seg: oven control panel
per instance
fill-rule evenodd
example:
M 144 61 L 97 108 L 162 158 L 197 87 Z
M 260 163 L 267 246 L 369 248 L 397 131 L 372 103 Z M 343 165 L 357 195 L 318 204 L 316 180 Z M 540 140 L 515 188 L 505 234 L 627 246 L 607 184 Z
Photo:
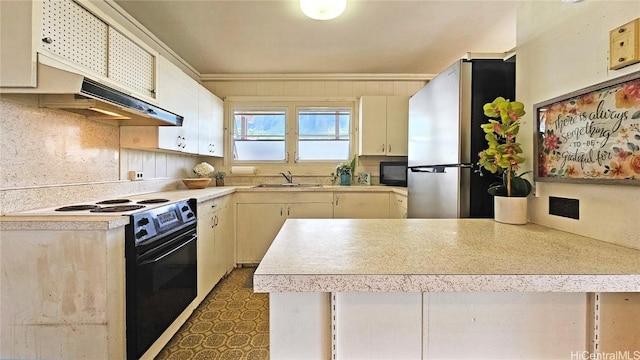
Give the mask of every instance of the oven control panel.
M 140 243 L 151 238 L 162 235 L 182 226 L 196 221 L 195 202 L 188 200 L 183 200 L 144 211 L 138 212 L 131 216 L 131 223 L 136 244 Z

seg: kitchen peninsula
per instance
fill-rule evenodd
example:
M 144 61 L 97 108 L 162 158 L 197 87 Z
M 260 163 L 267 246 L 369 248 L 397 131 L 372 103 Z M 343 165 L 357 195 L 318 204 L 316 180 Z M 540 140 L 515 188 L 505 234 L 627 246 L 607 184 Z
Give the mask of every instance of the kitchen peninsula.
M 518 226 L 501 224 L 488 219 L 452 219 L 448 220 L 402 219 L 357 220 L 352 219 L 287 220 L 254 274 L 254 291 L 270 293 L 271 357 L 276 358 L 377 358 L 568 358 L 572 351 L 593 351 L 593 331 L 599 292 L 640 292 L 640 251 L 619 246 L 533 224 Z M 602 324 L 602 339 L 622 339 L 633 334 L 620 323 L 613 327 Z

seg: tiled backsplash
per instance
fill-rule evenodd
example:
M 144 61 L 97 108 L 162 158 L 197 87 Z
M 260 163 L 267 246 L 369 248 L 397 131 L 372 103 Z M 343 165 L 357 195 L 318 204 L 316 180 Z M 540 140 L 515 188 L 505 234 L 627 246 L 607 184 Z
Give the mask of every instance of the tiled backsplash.
M 0 151 L 1 161 L 0 190 L 0 213 L 12 212 L 70 203 L 87 199 L 96 199 L 135 193 L 165 190 L 181 186 L 180 178 L 191 176 L 190 170 L 198 161 L 197 156 L 123 149 L 119 149 L 119 127 L 89 120 L 82 116 L 62 111 L 46 109 L 35 106 L 37 98 L 33 96 L 23 96 L 12 100 L 0 99 Z M 129 170 L 143 171 L 146 180 L 134 182 L 127 179 Z

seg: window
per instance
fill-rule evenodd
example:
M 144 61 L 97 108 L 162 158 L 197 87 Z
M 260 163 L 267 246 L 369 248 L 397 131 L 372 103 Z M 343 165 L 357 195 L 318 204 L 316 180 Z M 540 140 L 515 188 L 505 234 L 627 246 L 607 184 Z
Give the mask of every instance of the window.
M 350 158 L 350 127 L 351 109 L 343 108 L 299 108 L 297 112 L 298 116 L 298 145 L 297 160 L 316 160 L 345 160 Z
M 228 100 L 230 122 L 230 163 L 278 163 L 291 164 L 297 162 L 334 162 L 349 160 L 353 152 L 352 133 L 352 118 L 355 111 L 356 99 L 327 100 L 301 99 L 259 99 L 254 101 L 250 98 Z
M 286 141 L 285 137 L 286 121 L 286 109 L 234 109 L 233 114 L 233 156 L 234 160 L 271 161 L 282 161 L 286 160 Z

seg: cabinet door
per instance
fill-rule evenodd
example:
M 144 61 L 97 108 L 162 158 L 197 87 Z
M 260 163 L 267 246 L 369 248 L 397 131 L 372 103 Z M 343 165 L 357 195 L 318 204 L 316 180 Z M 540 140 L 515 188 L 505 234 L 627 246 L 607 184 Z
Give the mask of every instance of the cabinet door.
M 377 193 L 357 192 L 346 193 L 338 193 L 334 194 L 334 218 L 362 218 L 366 219 L 385 218 L 389 218 L 389 193 Z
M 386 151 L 386 96 L 361 96 L 359 104 L 359 155 L 385 155 Z
M 211 156 L 220 157 L 224 157 L 224 104 L 223 100 L 212 94 L 213 106 L 212 126 L 211 149 Z
M 215 273 L 218 280 L 231 271 L 235 266 L 235 244 L 233 214 L 231 203 L 231 196 L 225 196 L 216 200 L 217 210 L 213 216 L 215 237 L 214 260 Z
M 181 102 L 183 91 L 181 84 L 181 79 L 184 75 L 179 68 L 160 55 L 157 60 L 158 64 L 157 98 L 161 108 L 182 116 L 186 116 L 182 111 Z M 158 130 L 158 147 L 164 149 L 177 151 L 181 151 L 182 137 L 182 131 L 181 127 L 160 127 Z
M 312 219 L 333 218 L 333 203 L 293 203 L 287 205 L 287 218 L 296 219 Z
M 198 89 L 199 128 L 198 154 L 205 155 L 211 155 L 211 148 L 213 132 L 213 95 L 207 89 L 200 85 L 199 84 Z
M 38 3 L 34 1 L 0 1 L 0 87 L 37 87 L 36 77 L 37 49 L 40 45 L 42 35 L 38 19 L 32 15 L 41 12 L 42 3 Z M 33 40 L 38 42 L 32 44 Z
M 43 49 L 70 61 L 90 72 L 104 77 L 108 77 L 108 25 L 81 6 L 72 0 L 44 0 L 42 4 L 42 22 L 41 45 Z
M 390 207 L 390 218 L 407 219 L 407 197 L 393 192 L 390 196 L 389 209 Z
M 109 37 L 108 78 L 124 85 L 128 89 L 149 98 L 155 98 L 155 57 L 150 53 L 122 34 L 109 26 Z
M 219 157 L 223 157 L 224 152 L 223 141 L 224 128 L 223 127 L 223 101 L 210 92 L 204 87 L 199 84 L 199 139 L 198 154 Z
M 422 359 L 422 293 L 370 293 L 335 293 L 335 351 L 338 359 Z
M 197 82 L 189 77 L 176 66 L 163 57 L 158 56 L 158 72 L 157 97 L 160 107 L 184 117 L 183 123 L 182 127 L 177 127 L 163 126 L 158 128 L 158 138 L 159 148 L 163 149 L 179 151 L 198 154 L 198 132 L 199 128 L 198 86 Z
M 408 156 L 408 115 L 409 97 L 405 96 L 389 96 L 386 100 L 386 137 L 387 147 L 386 156 Z
M 266 252 L 285 221 L 286 217 L 284 204 L 237 204 L 237 227 L 236 231 L 238 248 L 237 251 L 238 263 L 256 264 L 260 262 Z
M 219 280 L 216 276 L 215 271 L 215 262 L 214 253 L 215 255 L 214 211 L 216 207 L 214 200 L 209 200 L 198 205 L 198 221 L 197 268 L 197 275 L 198 285 L 197 296 L 201 301 L 207 295 Z

